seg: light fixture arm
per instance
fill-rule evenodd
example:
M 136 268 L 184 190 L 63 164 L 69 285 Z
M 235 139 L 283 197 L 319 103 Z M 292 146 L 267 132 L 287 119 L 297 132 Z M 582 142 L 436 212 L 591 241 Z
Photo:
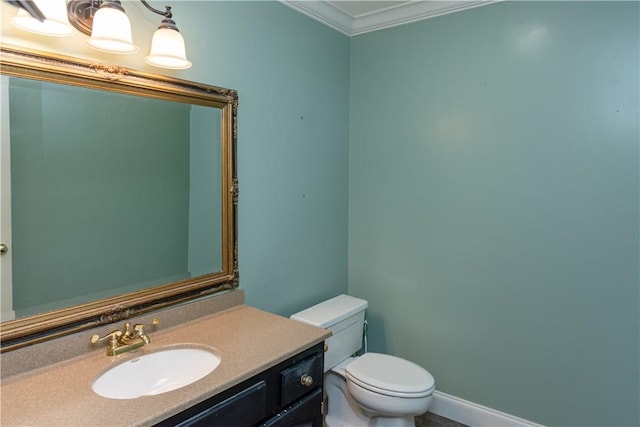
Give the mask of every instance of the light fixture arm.
M 172 14 L 170 6 L 165 6 L 165 10 L 164 12 L 158 9 L 156 9 L 149 5 L 147 1 L 143 0 L 140 0 L 141 2 L 146 8 L 155 13 L 161 15 L 165 17 L 162 21 L 158 29 L 169 29 L 180 32 L 176 25 L 175 21 L 171 19 L 173 15 Z
M 31 1 L 21 0 L 5 0 L 6 2 L 15 6 L 21 8 L 25 9 L 33 18 L 40 22 L 44 22 L 46 18 L 39 8 L 35 3 Z
M 162 15 L 169 19 L 172 18 L 171 6 L 165 6 L 165 10 L 164 12 L 158 9 L 156 9 L 149 5 L 147 1 L 143 0 L 140 0 L 146 8 L 153 12 L 157 14 Z

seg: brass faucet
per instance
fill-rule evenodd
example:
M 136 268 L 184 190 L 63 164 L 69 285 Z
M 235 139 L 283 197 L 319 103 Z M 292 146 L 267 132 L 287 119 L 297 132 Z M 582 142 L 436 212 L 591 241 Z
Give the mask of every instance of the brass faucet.
M 150 338 L 145 332 L 143 328 L 147 326 L 154 326 L 160 323 L 159 318 L 154 318 L 151 325 L 145 324 L 135 324 L 132 329 L 131 323 L 125 322 L 123 330 L 115 330 L 104 336 L 94 335 L 90 338 L 92 343 L 96 343 L 101 341 L 108 340 L 106 355 L 109 356 L 115 356 L 126 352 L 130 352 L 150 343 Z

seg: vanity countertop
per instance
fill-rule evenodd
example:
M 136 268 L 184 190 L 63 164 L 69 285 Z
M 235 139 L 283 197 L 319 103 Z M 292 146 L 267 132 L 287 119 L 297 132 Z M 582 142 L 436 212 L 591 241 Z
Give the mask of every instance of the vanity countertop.
M 105 348 L 46 368 L 4 379 L 0 387 L 1 399 L 0 423 L 4 426 L 143 426 L 152 425 L 200 402 L 272 366 L 329 337 L 330 331 L 294 321 L 244 305 L 240 305 L 166 330 L 150 331 L 152 343 L 135 353 L 111 357 L 105 356 Z M 129 400 L 116 400 L 100 397 L 92 391 L 91 386 L 95 377 L 119 362 L 164 347 L 189 344 L 212 346 L 221 357 L 221 363 L 212 373 L 197 382 L 171 392 Z M 87 342 L 92 332 L 86 332 Z

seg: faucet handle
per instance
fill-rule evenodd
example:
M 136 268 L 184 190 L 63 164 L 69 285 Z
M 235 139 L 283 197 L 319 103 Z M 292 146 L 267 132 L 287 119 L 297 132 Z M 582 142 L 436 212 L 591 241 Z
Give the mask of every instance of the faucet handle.
M 158 325 L 160 322 L 161 321 L 157 318 L 153 318 L 152 323 L 150 324 L 135 324 L 134 327 L 134 331 L 140 333 L 142 333 L 144 327 L 148 327 Z
M 154 326 L 160 323 L 160 320 L 157 318 L 153 318 L 152 323 L 150 324 L 135 324 L 133 328 L 133 329 L 137 336 L 143 339 L 147 345 L 150 341 L 149 338 L 145 333 L 143 328 L 146 327 Z
M 113 353 L 118 346 L 120 338 L 124 334 L 119 330 L 115 330 L 101 338 L 99 335 L 92 335 L 91 339 L 91 343 L 96 343 L 103 340 L 110 339 L 107 349 L 107 354 Z
M 100 341 L 102 341 L 106 339 L 111 339 L 111 341 L 116 341 L 123 335 L 122 331 L 118 330 L 114 330 L 108 334 L 103 337 L 100 337 L 100 336 L 96 334 L 92 335 L 91 339 L 91 343 L 96 343 Z

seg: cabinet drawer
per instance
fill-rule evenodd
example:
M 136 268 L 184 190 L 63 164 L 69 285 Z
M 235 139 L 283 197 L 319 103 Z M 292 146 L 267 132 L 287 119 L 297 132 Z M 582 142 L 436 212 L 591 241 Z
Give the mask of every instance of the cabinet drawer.
M 281 405 L 286 405 L 301 397 L 310 391 L 322 385 L 323 377 L 323 353 L 317 353 L 312 356 L 299 362 L 280 372 L 281 382 Z
M 248 426 L 252 426 L 266 417 L 266 384 L 264 380 L 236 394 L 213 406 L 186 420 L 178 424 L 177 427 L 204 427 L 219 426 L 223 427 L 232 426 L 237 427 Z
M 323 424 L 323 417 L 321 412 L 322 398 L 322 388 L 316 388 L 313 392 L 305 397 L 301 400 L 294 403 L 280 413 L 263 423 L 260 427 L 289 427 L 293 426 L 300 427 L 307 427 L 316 426 L 321 427 Z

